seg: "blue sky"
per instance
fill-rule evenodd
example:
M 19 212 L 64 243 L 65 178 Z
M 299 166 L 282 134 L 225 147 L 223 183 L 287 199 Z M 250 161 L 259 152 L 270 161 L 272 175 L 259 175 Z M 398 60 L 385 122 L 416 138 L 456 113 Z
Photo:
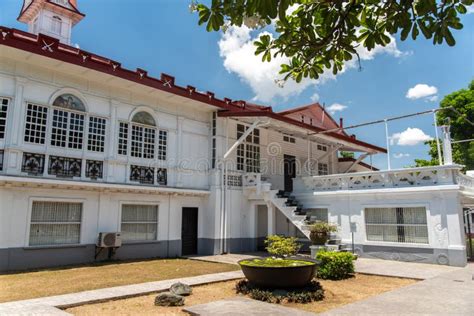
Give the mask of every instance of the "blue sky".
M 463 16 L 464 29 L 455 33 L 456 47 L 434 46 L 427 40 L 401 42 L 398 38 L 388 47 L 370 54 L 364 53 L 365 58 L 362 62 L 362 72 L 351 66 L 335 78 L 328 76 L 319 82 L 307 81 L 302 85 L 288 84 L 282 89 L 275 86 L 277 63 L 261 66 L 252 55 L 251 41 L 260 33 L 243 29 L 231 30 L 224 35 L 220 33 L 209 33 L 197 25 L 197 16 L 188 11 L 189 0 L 77 0 L 81 10 L 87 17 L 73 29 L 73 41 L 83 49 L 120 61 L 124 67 L 147 69 L 150 75 L 157 76 L 162 72 L 175 76 L 178 84 L 195 86 L 200 90 L 214 91 L 218 97 L 226 97 L 273 105 L 278 110 L 308 104 L 315 100 L 334 110 L 334 118 L 343 117 L 346 126 L 373 120 L 436 108 L 444 95 L 467 86 L 474 77 L 474 13 Z M 412 164 L 414 158 L 427 158 L 427 147 L 419 141 L 434 134 L 432 115 L 418 117 L 389 123 L 390 135 L 394 136 L 391 161 L 394 169 Z M 22 2 L 21 0 L 1 0 L 0 5 L 0 25 L 26 30 L 26 26 L 16 21 Z M 385 147 L 384 125 L 377 125 L 369 127 L 351 130 L 360 139 Z M 386 155 L 378 155 L 373 158 L 374 163 L 382 169 L 386 168 Z

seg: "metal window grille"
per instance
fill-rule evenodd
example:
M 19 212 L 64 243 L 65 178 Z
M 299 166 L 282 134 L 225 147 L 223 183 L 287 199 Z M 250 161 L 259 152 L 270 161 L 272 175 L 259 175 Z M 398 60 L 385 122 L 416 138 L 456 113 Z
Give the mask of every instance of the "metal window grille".
M 168 132 L 165 130 L 159 130 L 158 147 L 158 157 L 156 157 L 160 160 L 166 160 L 167 158 L 167 142 Z
M 224 181 L 225 181 L 227 177 L 227 185 L 233 187 L 241 187 L 242 185 L 242 176 L 240 175 L 227 175 L 225 176 L 224 177 Z
M 30 246 L 68 244 L 80 244 L 80 235 L 83 203 L 33 201 L 32 207 L 29 242 Z
M 67 139 L 67 133 L 68 117 L 67 112 L 62 110 L 54 109 L 53 114 L 53 118 L 51 134 L 51 146 L 66 147 Z
M 158 215 L 158 205 L 147 205 L 126 204 L 122 205 L 121 228 L 121 236 L 124 241 L 132 241 L 157 240 Z
M 106 123 L 106 119 L 102 118 L 94 117 L 90 117 L 89 120 L 88 143 L 88 150 L 96 152 L 104 152 L 105 148 Z
M 328 164 L 324 163 L 318 163 L 318 175 L 328 175 L 329 173 L 328 168 Z
M 121 155 L 127 155 L 128 147 L 128 132 L 129 126 L 128 128 L 128 123 L 120 122 L 119 125 L 119 130 L 118 149 L 118 154 Z
M 91 160 L 87 160 L 86 163 L 86 177 L 94 180 L 103 178 L 103 162 L 101 161 Z
M 69 126 L 69 141 L 68 146 L 69 148 L 78 149 L 82 149 L 83 144 L 84 124 L 84 114 L 70 113 Z
M 139 166 L 135 165 L 131 165 L 130 168 L 130 181 L 135 181 L 144 184 L 154 184 L 154 168 L 150 167 Z
M 47 118 L 48 108 L 46 107 L 33 104 L 28 104 L 27 106 L 26 121 L 25 126 L 24 141 L 26 142 L 38 144 L 44 144 L 46 138 Z
M 22 166 L 22 172 L 28 173 L 30 175 L 42 175 L 44 171 L 45 157 L 45 155 L 32 153 L 23 153 Z
M 56 175 L 58 177 L 80 177 L 81 175 L 82 162 L 81 159 L 70 158 L 66 157 L 50 156 L 49 159 L 48 174 L 52 175 Z
M 240 170 L 248 172 L 260 172 L 260 137 L 258 129 L 254 129 L 248 136 L 243 143 L 238 146 L 237 151 L 237 170 Z M 237 140 L 243 135 L 245 131 L 248 127 L 238 123 L 237 128 Z
M 366 228 L 367 236 L 367 240 L 372 241 L 407 243 L 413 243 L 428 244 L 428 233 L 426 211 L 425 207 L 406 207 L 404 208 L 365 208 L 365 215 Z
M 9 100 L 7 99 L 0 99 L 0 139 L 4 139 L 5 138 L 6 126 L 7 119 L 7 115 Z

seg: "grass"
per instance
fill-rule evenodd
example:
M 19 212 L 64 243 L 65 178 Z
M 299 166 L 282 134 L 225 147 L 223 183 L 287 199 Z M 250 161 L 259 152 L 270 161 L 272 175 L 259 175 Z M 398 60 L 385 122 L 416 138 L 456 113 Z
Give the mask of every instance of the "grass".
M 415 283 L 415 280 L 409 279 L 357 274 L 352 278 L 339 281 L 335 281 L 319 280 L 325 290 L 325 299 L 321 301 L 304 304 L 285 303 L 281 305 L 318 313 L 322 312 L 392 290 Z M 189 315 L 181 310 L 184 307 L 160 307 L 154 306 L 154 300 L 156 294 L 143 296 L 95 304 L 85 305 L 67 309 L 66 312 L 76 315 L 132 315 L 136 314 L 143 315 Z M 185 299 L 185 307 L 238 296 L 235 291 L 235 286 L 238 281 L 229 281 L 193 287 L 193 294 Z
M 234 265 L 183 259 L 158 259 L 142 261 L 107 263 L 41 270 L 36 271 L 4 274 L 0 275 L 0 302 L 28 299 L 47 296 L 63 294 L 109 287 L 185 277 L 238 270 L 238 266 Z

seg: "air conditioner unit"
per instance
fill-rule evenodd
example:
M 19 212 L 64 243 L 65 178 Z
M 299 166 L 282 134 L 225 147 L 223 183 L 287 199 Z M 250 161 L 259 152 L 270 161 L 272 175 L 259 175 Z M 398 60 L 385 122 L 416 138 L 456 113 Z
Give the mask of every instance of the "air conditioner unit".
M 118 232 L 100 232 L 99 235 L 98 239 L 97 246 L 103 248 L 116 248 L 121 246 L 122 245 L 121 234 Z

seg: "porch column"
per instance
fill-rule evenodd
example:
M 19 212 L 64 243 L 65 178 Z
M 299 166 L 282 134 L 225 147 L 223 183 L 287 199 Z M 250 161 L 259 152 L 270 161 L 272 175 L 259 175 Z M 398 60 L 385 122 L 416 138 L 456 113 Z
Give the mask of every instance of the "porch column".
M 267 206 L 267 222 L 268 220 L 267 227 L 267 235 L 270 236 L 275 234 L 275 210 L 274 206 L 270 203 L 268 203 Z

